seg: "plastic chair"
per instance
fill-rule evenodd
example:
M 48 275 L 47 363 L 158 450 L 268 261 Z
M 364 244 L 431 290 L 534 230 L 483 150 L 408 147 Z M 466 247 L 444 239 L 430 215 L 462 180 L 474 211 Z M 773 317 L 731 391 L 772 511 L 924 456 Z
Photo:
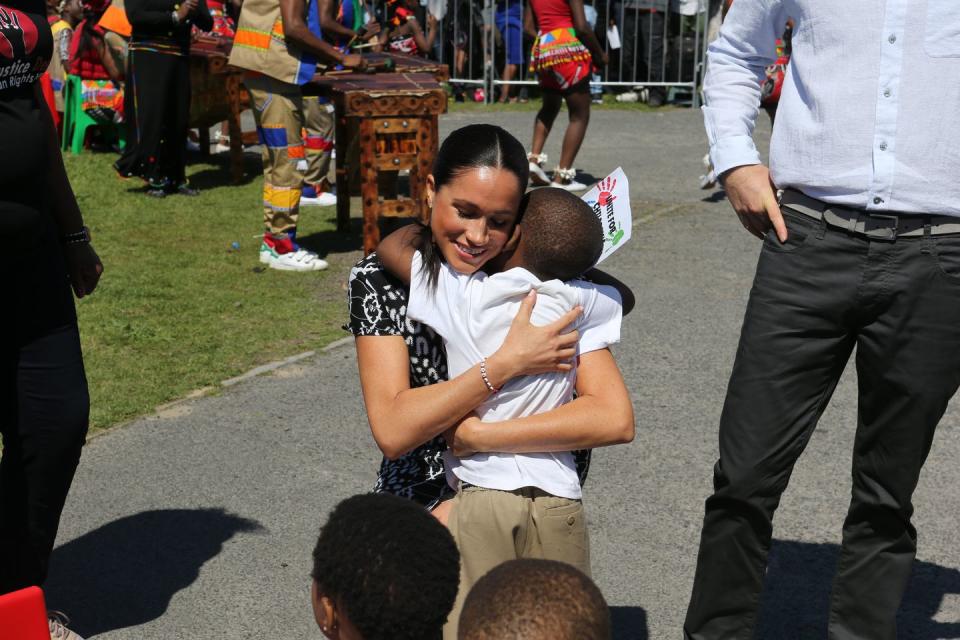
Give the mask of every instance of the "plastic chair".
M 50 640 L 50 634 L 45 603 L 43 593 L 40 588 L 34 586 L 0 596 L 0 640 Z
M 117 139 L 120 147 L 125 146 L 125 127 L 110 123 L 97 122 L 82 109 L 82 85 L 80 76 L 67 74 L 63 89 L 64 116 L 61 146 L 62 151 L 70 150 L 74 154 L 82 153 L 87 129 L 94 125 L 110 130 Z

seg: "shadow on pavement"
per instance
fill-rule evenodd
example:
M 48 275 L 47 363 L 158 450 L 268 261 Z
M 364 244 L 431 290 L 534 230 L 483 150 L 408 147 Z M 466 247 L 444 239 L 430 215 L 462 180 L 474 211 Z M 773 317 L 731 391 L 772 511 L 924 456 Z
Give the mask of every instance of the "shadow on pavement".
M 613 640 L 648 640 L 649 632 L 646 613 L 643 608 L 634 606 L 610 606 Z
M 830 593 L 839 553 L 839 545 L 776 540 L 771 550 L 756 637 L 763 639 L 790 640 L 826 637 Z M 935 617 L 945 595 L 960 593 L 960 571 L 916 560 L 913 567 L 913 572 L 898 615 L 898 637 L 902 640 L 939 640 L 960 638 L 960 621 L 940 622 Z
M 702 202 L 713 203 L 720 202 L 726 200 L 726 192 L 721 188 L 719 188 L 707 196 L 701 199 Z
M 174 595 L 194 582 L 204 564 L 219 554 L 225 543 L 238 533 L 264 530 L 260 523 L 216 509 L 172 509 L 146 511 L 111 522 L 57 548 L 53 553 L 49 578 L 44 586 L 48 605 L 55 610 L 62 609 L 70 615 L 73 629 L 85 637 L 146 623 L 163 615 Z

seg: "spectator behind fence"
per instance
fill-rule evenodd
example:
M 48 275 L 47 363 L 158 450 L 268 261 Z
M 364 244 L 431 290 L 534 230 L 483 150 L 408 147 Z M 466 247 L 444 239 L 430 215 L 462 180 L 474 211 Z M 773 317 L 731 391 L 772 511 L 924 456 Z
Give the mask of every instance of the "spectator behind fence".
M 543 94 L 542 106 L 536 117 L 531 150 L 528 155 L 531 184 L 540 186 L 549 185 L 571 191 L 583 191 L 588 185 L 577 182 L 573 163 L 583 141 L 589 121 L 591 99 L 589 89 L 592 66 L 607 65 L 608 58 L 586 20 L 583 0 L 531 0 L 524 17 L 524 30 L 536 39 L 531 56 L 531 71 L 536 71 Z M 570 120 L 564 136 L 559 162 L 550 181 L 542 166 L 548 160 L 542 149 L 564 100 L 567 105 Z
M 570 565 L 556 561 L 533 559 L 519 559 L 503 563 L 486 574 L 469 593 L 460 619 L 458 640 L 609 640 L 611 633 L 609 610 L 602 593 L 589 577 Z
M 518 73 L 519 67 L 524 62 L 523 41 L 523 10 L 524 0 L 496 0 L 495 23 L 502 40 L 505 56 L 505 62 L 501 78 L 505 82 L 509 82 L 515 79 Z M 502 90 L 499 101 L 504 104 L 510 101 L 516 102 L 517 98 L 513 94 L 511 85 L 505 84 Z
M 440 638 L 442 627 L 453 605 L 458 586 L 459 556 L 455 543 L 446 528 L 423 507 L 414 502 L 388 494 L 361 494 L 342 501 L 335 507 L 321 531 L 313 553 L 312 589 L 311 596 L 316 622 L 327 637 L 336 640 L 434 640 Z
M 632 82 L 639 86 L 648 83 L 663 83 L 665 62 L 664 47 L 664 37 L 667 0 L 624 0 L 616 3 L 613 18 L 620 27 L 622 43 L 620 82 Z M 663 87 L 654 86 L 649 88 L 647 103 L 652 106 L 662 106 L 666 97 Z

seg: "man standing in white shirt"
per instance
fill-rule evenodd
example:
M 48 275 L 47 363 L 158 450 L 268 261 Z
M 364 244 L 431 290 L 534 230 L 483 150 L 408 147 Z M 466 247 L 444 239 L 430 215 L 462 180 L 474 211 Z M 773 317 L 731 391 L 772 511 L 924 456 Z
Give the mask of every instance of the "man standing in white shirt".
M 830 397 L 855 345 L 859 388 L 859 412 L 852 467 L 853 488 L 831 600 L 828 636 L 833 639 L 896 639 L 896 614 L 917 551 L 911 499 L 937 425 L 960 380 L 960 82 L 960 1 L 947 0 L 744 0 L 734 3 L 718 39 L 710 48 L 704 112 L 713 163 L 745 228 L 764 240 L 720 425 L 720 456 L 714 471 L 714 494 L 708 497 L 693 592 L 684 627 L 686 639 L 751 638 L 772 534 L 772 517 L 794 465 Z M 769 173 L 751 139 L 758 108 L 764 67 L 775 59 L 774 43 L 789 17 L 795 20 L 793 51 L 771 143 Z M 779 204 L 774 189 L 784 190 Z

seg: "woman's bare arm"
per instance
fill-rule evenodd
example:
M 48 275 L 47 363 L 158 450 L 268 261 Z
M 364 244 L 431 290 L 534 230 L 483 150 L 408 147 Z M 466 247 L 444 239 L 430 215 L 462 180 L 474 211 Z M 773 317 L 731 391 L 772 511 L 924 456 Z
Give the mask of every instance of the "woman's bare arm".
M 527 417 L 491 423 L 483 423 L 473 415 L 446 433 L 447 440 L 456 455 L 467 455 L 474 452 L 535 453 L 576 450 L 631 442 L 636 434 L 632 403 L 621 374 L 610 351 L 603 349 L 584 354 L 580 359 L 577 376 L 577 399 L 551 411 Z
M 484 381 L 478 364 L 451 380 L 416 388 L 410 388 L 410 361 L 407 346 L 401 336 L 358 336 L 355 341 L 363 396 L 372 432 L 378 445 L 386 457 L 394 459 L 440 434 L 487 399 L 491 393 Z M 578 332 L 562 333 L 581 310 L 574 309 L 552 324 L 540 328 L 531 324 L 529 319 L 537 296 L 531 295 L 525 299 L 502 346 L 487 359 L 487 374 L 492 386 L 499 387 L 515 376 L 540 372 L 569 370 L 578 336 Z
M 116 87 L 118 89 L 122 88 L 123 80 L 123 72 L 118 66 L 104 39 L 98 35 L 94 35 L 92 39 L 93 46 L 103 65 L 106 70 L 109 77 Z
M 58 137 L 49 109 L 45 108 L 39 83 L 35 83 L 35 95 L 38 102 L 43 107 L 39 111 L 47 132 L 47 147 L 46 188 L 51 197 L 52 210 L 60 235 L 72 234 L 81 231 L 84 226 L 83 218 L 65 170 Z M 97 285 L 103 270 L 103 265 L 90 243 L 68 244 L 63 250 L 72 287 L 76 296 L 80 298 L 93 292 Z

